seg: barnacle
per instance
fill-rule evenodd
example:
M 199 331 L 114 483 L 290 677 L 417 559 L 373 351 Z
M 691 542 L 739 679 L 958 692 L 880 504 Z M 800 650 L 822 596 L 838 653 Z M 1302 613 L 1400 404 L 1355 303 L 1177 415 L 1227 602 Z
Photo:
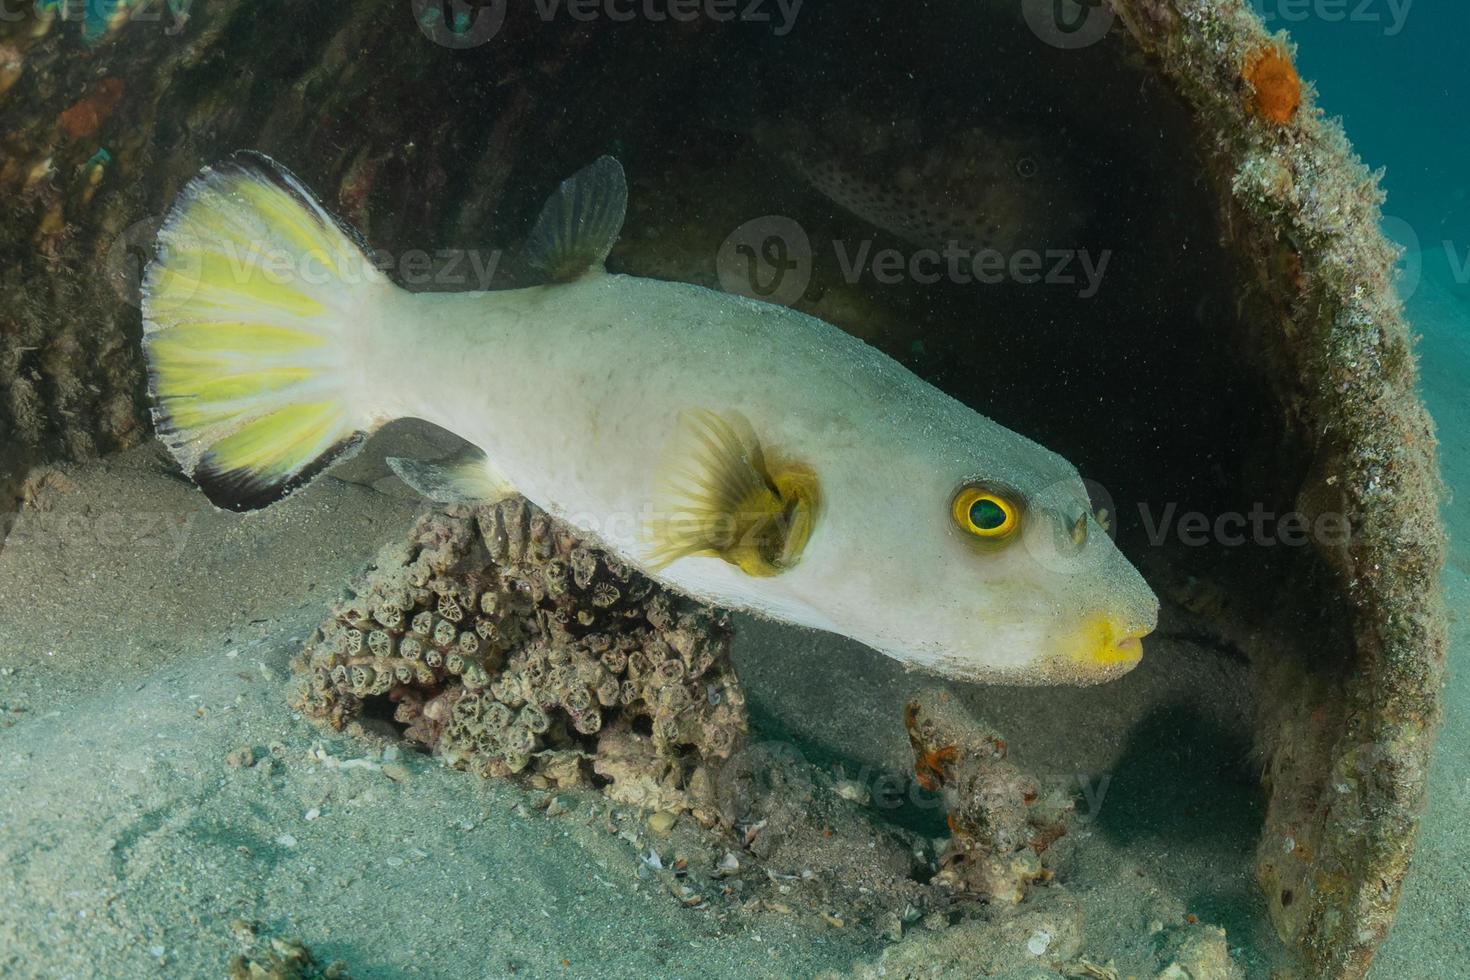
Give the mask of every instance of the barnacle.
M 601 711 L 593 707 L 579 713 L 574 720 L 574 726 L 579 733 L 586 735 L 591 735 L 596 733 L 601 729 L 603 722 Z
M 463 610 L 455 596 L 446 593 L 440 597 L 438 605 L 438 614 L 450 623 L 459 623 L 463 617 Z
M 491 703 L 485 711 L 483 720 L 486 730 L 497 730 L 509 727 L 513 720 L 512 710 L 504 703 L 496 701 Z
M 484 699 L 477 694 L 467 693 L 456 702 L 453 709 L 453 716 L 456 720 L 471 721 L 479 721 L 484 711 Z
M 351 668 L 350 676 L 353 693 L 359 696 L 365 696 L 372 688 L 377 674 L 372 667 L 364 665 L 357 665 Z
M 573 550 L 569 558 L 569 562 L 576 587 L 584 590 L 588 588 L 597 569 L 597 556 L 588 548 L 578 548 Z
M 435 753 L 448 764 L 494 778 L 532 771 L 563 785 L 585 778 L 610 745 L 619 758 L 603 791 L 621 802 L 642 805 L 654 799 L 662 809 L 709 806 L 710 793 L 687 793 L 696 772 L 711 784 L 711 766 L 733 755 L 746 728 L 744 703 L 728 657 L 730 631 L 723 618 L 672 594 L 577 538 L 571 531 L 519 497 L 453 515 L 433 513 L 421 518 L 406 543 L 385 548 L 367 581 L 354 587 L 293 665 L 302 677 L 292 693 L 293 706 L 315 719 L 341 729 L 376 698 L 390 702 L 405 739 Z M 641 741 L 637 753 L 625 753 L 629 738 Z M 632 734 L 635 719 L 652 736 Z
M 432 635 L 433 642 L 440 647 L 449 647 L 456 641 L 457 631 L 453 622 L 448 619 L 441 619 L 435 624 Z
M 562 702 L 567 709 L 571 712 L 579 714 L 589 709 L 593 702 L 593 696 L 587 687 L 579 684 L 569 689 Z
M 367 645 L 372 654 L 377 657 L 391 657 L 393 653 L 393 638 L 383 630 L 373 630 L 368 636 Z

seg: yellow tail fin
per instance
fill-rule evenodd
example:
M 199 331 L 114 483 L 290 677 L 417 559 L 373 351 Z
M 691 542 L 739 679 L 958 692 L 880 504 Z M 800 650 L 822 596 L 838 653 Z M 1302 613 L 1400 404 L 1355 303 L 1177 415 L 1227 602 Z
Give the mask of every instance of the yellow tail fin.
M 158 235 L 157 253 L 142 286 L 144 335 L 157 432 L 181 465 L 216 505 L 238 511 L 263 507 L 296 489 L 359 444 L 369 423 L 347 362 L 360 362 L 361 352 L 343 337 L 387 280 L 368 258 L 355 236 L 324 210 L 294 176 L 261 154 L 241 153 L 197 176 L 181 193 Z

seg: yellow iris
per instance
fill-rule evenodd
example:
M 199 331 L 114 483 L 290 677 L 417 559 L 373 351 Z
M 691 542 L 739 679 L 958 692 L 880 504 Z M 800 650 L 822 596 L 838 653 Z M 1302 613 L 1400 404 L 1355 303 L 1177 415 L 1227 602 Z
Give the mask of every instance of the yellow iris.
M 1016 502 L 1004 494 L 985 487 L 972 486 L 961 489 L 952 502 L 952 516 L 959 528 L 986 541 L 1001 541 L 1013 535 L 1020 526 L 1022 511 Z

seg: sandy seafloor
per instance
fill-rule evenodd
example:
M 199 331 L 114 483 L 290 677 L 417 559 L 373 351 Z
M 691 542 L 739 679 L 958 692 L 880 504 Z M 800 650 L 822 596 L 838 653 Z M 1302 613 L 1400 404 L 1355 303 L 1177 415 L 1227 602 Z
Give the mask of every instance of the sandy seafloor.
M 408 751 L 390 779 L 379 765 L 339 765 L 341 760 L 379 761 L 372 746 L 314 728 L 285 706 L 288 663 L 335 597 L 381 545 L 404 535 L 421 506 L 380 464 L 384 452 L 414 451 L 421 434 L 390 428 L 361 457 L 275 508 L 247 517 L 218 513 L 172 471 L 156 444 L 99 463 L 67 467 L 41 482 L 0 555 L 0 971 L 4 976 L 223 977 L 228 959 L 273 937 L 297 939 L 360 976 L 809 976 L 876 969 L 974 977 L 983 962 L 1013 977 L 1055 977 L 1055 963 L 1024 950 L 1026 932 L 913 926 L 894 948 L 861 927 L 823 928 L 789 915 L 684 909 L 641 868 L 648 848 L 669 850 L 635 815 L 620 813 L 623 835 L 606 832 L 608 805 L 594 794 L 559 794 L 560 815 L 544 814 L 545 793 L 445 769 Z M 1015 761 L 1039 775 L 1104 792 L 1094 814 L 1074 822 L 1075 848 L 1059 883 L 1086 911 L 1079 955 L 1101 963 L 1113 958 L 1124 975 L 1153 976 L 1168 958 L 1161 950 L 1189 917 L 1228 927 L 1230 948 L 1250 976 L 1267 976 L 1271 941 L 1248 870 L 1261 815 L 1251 776 L 1244 666 L 1171 637 L 1167 617 L 1141 668 L 1115 684 L 1084 690 L 963 689 L 959 694 L 1009 738 Z M 907 768 L 901 704 L 925 682 L 861 647 L 837 638 L 740 619 L 735 655 L 761 739 L 789 739 L 813 764 L 865 779 Z M 1456 672 L 1423 841 L 1405 895 L 1402 919 L 1374 971 L 1378 978 L 1467 977 L 1467 750 L 1470 685 Z M 1417 293 L 1431 406 L 1441 412 L 1450 481 L 1468 479 L 1470 419 L 1461 393 L 1470 363 L 1463 306 L 1431 282 Z M 1460 541 L 1447 577 L 1454 607 L 1465 609 L 1470 561 Z M 244 747 L 259 761 L 245 768 L 227 760 Z

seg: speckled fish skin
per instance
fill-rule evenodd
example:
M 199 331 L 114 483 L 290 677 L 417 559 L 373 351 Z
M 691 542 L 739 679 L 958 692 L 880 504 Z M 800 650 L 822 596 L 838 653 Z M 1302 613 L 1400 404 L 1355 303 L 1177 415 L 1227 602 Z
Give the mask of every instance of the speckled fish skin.
M 688 557 L 650 575 L 703 600 L 849 636 L 899 660 L 951 676 L 1018 683 L 1080 683 L 1113 678 L 1138 662 L 1132 641 L 1154 628 L 1158 603 L 1142 578 L 1097 527 L 1075 555 L 1057 543 L 1089 504 L 1085 487 L 1069 462 L 938 391 L 877 350 L 823 322 L 790 309 L 683 284 L 601 273 L 572 283 L 490 293 L 411 295 L 388 285 L 362 301 L 364 376 L 381 396 L 379 417 L 416 416 L 443 426 L 482 448 L 498 471 L 530 499 L 598 539 L 602 545 L 647 570 L 645 528 L 657 495 L 657 474 L 680 412 L 695 408 L 743 414 L 766 446 L 812 466 L 822 486 L 824 507 L 810 542 L 796 566 L 773 578 L 753 578 L 716 557 Z M 959 485 L 977 477 L 1004 482 L 1027 500 L 1028 522 L 1019 540 L 997 553 L 978 554 L 949 518 L 948 505 Z
M 990 249 L 1008 256 L 1021 249 L 1043 250 L 1049 247 L 1074 247 L 1085 218 L 1065 164 L 1042 142 L 996 131 L 969 129 L 942 144 L 925 148 L 885 133 L 877 148 L 863 145 L 861 135 L 842 141 L 812 134 L 809 127 L 783 122 L 759 124 L 751 130 L 757 142 L 772 149 L 782 162 L 824 197 L 864 221 L 914 246 L 940 250 L 954 246 L 971 254 Z M 865 123 L 849 118 L 845 124 L 861 132 Z

